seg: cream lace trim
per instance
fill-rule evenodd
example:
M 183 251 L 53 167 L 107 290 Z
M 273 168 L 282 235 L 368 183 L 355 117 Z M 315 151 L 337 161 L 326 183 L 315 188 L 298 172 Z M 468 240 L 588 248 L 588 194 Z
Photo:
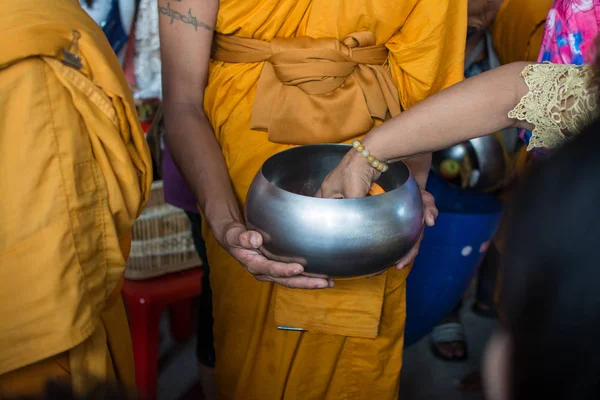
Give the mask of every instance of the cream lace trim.
M 521 73 L 529 89 L 529 93 L 524 96 L 516 107 L 508 113 L 509 118 L 525 121 L 535 125 L 527 151 L 536 148 L 555 148 L 569 140 L 578 133 L 598 115 L 597 104 L 598 89 L 592 85 L 593 71 L 590 66 L 561 65 L 545 63 L 528 65 Z

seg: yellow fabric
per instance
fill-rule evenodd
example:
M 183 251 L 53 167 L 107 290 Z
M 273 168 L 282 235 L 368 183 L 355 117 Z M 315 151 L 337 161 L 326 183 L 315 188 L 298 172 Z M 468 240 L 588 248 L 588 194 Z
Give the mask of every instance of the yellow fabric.
M 0 170 L 0 361 L 0 376 L 59 354 L 68 353 L 73 383 L 77 389 L 84 389 L 87 375 L 100 379 L 117 378 L 130 385 L 134 383 L 131 347 L 126 317 L 119 293 L 129 247 L 131 228 L 148 197 L 152 178 L 150 157 L 136 113 L 132 98 L 115 56 L 102 31 L 74 0 L 23 0 L 0 3 Z M 84 68 L 78 71 L 62 64 L 62 52 L 71 42 L 73 29 L 81 34 L 77 49 Z
M 302 291 L 281 287 L 277 288 L 275 301 L 274 318 L 277 325 L 296 327 L 304 329 L 310 332 L 316 332 L 360 338 L 374 339 L 378 336 L 385 293 L 385 289 L 388 272 L 368 279 L 361 277 L 353 279 L 337 279 L 335 290 L 317 291 L 308 296 Z
M 216 35 L 212 58 L 219 61 L 242 63 L 265 61 L 257 86 L 250 128 L 268 132 L 270 142 L 289 144 L 310 144 L 328 142 L 340 142 L 364 133 L 373 127 L 373 118 L 384 120 L 399 114 L 400 108 L 398 93 L 390 74 L 383 64 L 387 61 L 388 51 L 384 45 L 375 46 L 374 33 L 363 31 L 352 33 L 341 41 L 336 38 L 313 38 L 307 37 L 275 38 L 269 42 L 229 35 Z
M 21 396 L 38 396 L 43 393 L 48 379 L 60 382 L 70 382 L 70 376 L 69 358 L 67 353 L 63 353 L 56 356 L 35 363 L 7 373 L 0 376 L 0 398 L 13 398 Z
M 506 64 L 511 62 L 524 61 L 536 62 L 543 37 L 545 21 L 554 0 L 505 0 L 497 14 L 492 27 L 492 33 L 495 50 L 502 64 Z
M 223 250 L 205 225 L 205 236 L 211 269 L 215 319 L 216 377 L 222 399 L 338 399 L 342 398 L 387 400 L 397 397 L 402 354 L 402 340 L 405 315 L 405 279 L 408 272 L 392 270 L 372 279 L 378 284 L 375 291 L 367 278 L 344 281 L 335 288 L 324 291 L 292 291 L 257 281 Z M 467 9 L 466 0 L 411 0 L 402 2 L 377 0 L 315 0 L 245 1 L 221 0 L 216 29 L 220 33 L 266 41 L 299 36 L 341 39 L 354 32 L 367 31 L 374 33 L 376 44 L 385 44 L 389 51 L 387 66 L 397 87 L 401 108 L 405 109 L 434 93 L 463 79 L 463 70 Z M 238 201 L 242 206 L 253 177 L 267 157 L 292 146 L 270 142 L 266 132 L 249 130 L 256 89 L 264 63 L 228 63 L 212 60 L 205 97 L 204 109 L 213 126 L 223 152 Z M 353 317 L 377 310 L 368 320 L 375 321 L 375 328 L 368 333 L 373 339 L 340 335 L 340 329 L 359 329 Z M 278 331 L 277 324 L 300 328 L 309 313 L 314 328 L 306 332 Z M 292 295 L 298 297 L 294 310 L 282 308 Z M 354 299 L 358 297 L 364 299 L 361 305 Z M 275 321 L 276 303 L 280 307 Z
M 68 351 L 0 375 L 0 397 L 39 396 L 43 393 L 48 380 L 56 380 L 68 382 L 81 392 L 92 388 L 100 382 L 109 381 L 118 381 L 128 387 L 134 388 L 135 382 L 135 372 L 132 353 L 130 336 L 123 302 L 118 292 L 111 305 L 100 316 L 101 322 L 94 331 L 91 337 Z

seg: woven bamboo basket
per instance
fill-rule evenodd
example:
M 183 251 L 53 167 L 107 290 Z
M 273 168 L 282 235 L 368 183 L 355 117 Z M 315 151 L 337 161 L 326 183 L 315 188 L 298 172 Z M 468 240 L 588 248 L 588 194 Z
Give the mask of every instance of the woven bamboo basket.
M 165 202 L 163 192 L 163 181 L 155 181 L 152 186 L 150 196 L 147 206 L 133 226 L 132 241 L 132 246 L 125 274 L 126 279 L 141 280 L 201 266 L 202 263 L 195 249 L 189 221 L 184 211 Z

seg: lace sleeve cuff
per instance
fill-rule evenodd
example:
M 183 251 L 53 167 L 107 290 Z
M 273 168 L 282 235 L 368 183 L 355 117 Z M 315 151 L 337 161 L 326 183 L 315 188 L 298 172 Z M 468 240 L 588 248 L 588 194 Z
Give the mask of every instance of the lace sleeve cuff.
M 544 148 L 556 148 L 576 135 L 598 115 L 596 104 L 598 92 L 592 83 L 594 71 L 590 66 L 561 65 L 545 63 L 528 65 L 521 73 L 529 90 L 516 107 L 508 113 L 509 118 L 525 121 L 535 125 L 527 151 L 537 147 Z

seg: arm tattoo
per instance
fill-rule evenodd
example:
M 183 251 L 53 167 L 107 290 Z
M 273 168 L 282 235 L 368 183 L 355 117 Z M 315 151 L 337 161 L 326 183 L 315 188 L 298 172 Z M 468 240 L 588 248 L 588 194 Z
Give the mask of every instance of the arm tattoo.
M 193 14 L 191 8 L 188 11 L 186 15 L 176 10 L 171 8 L 171 4 L 169 0 L 166 6 L 158 5 L 158 9 L 159 13 L 170 19 L 170 23 L 172 24 L 176 21 L 180 21 L 185 24 L 192 25 L 195 29 L 195 31 L 198 31 L 198 28 L 202 28 L 211 32 L 215 29 L 213 27 L 203 22 L 198 20 Z M 181 2 L 181 0 L 173 0 L 176 2 Z

